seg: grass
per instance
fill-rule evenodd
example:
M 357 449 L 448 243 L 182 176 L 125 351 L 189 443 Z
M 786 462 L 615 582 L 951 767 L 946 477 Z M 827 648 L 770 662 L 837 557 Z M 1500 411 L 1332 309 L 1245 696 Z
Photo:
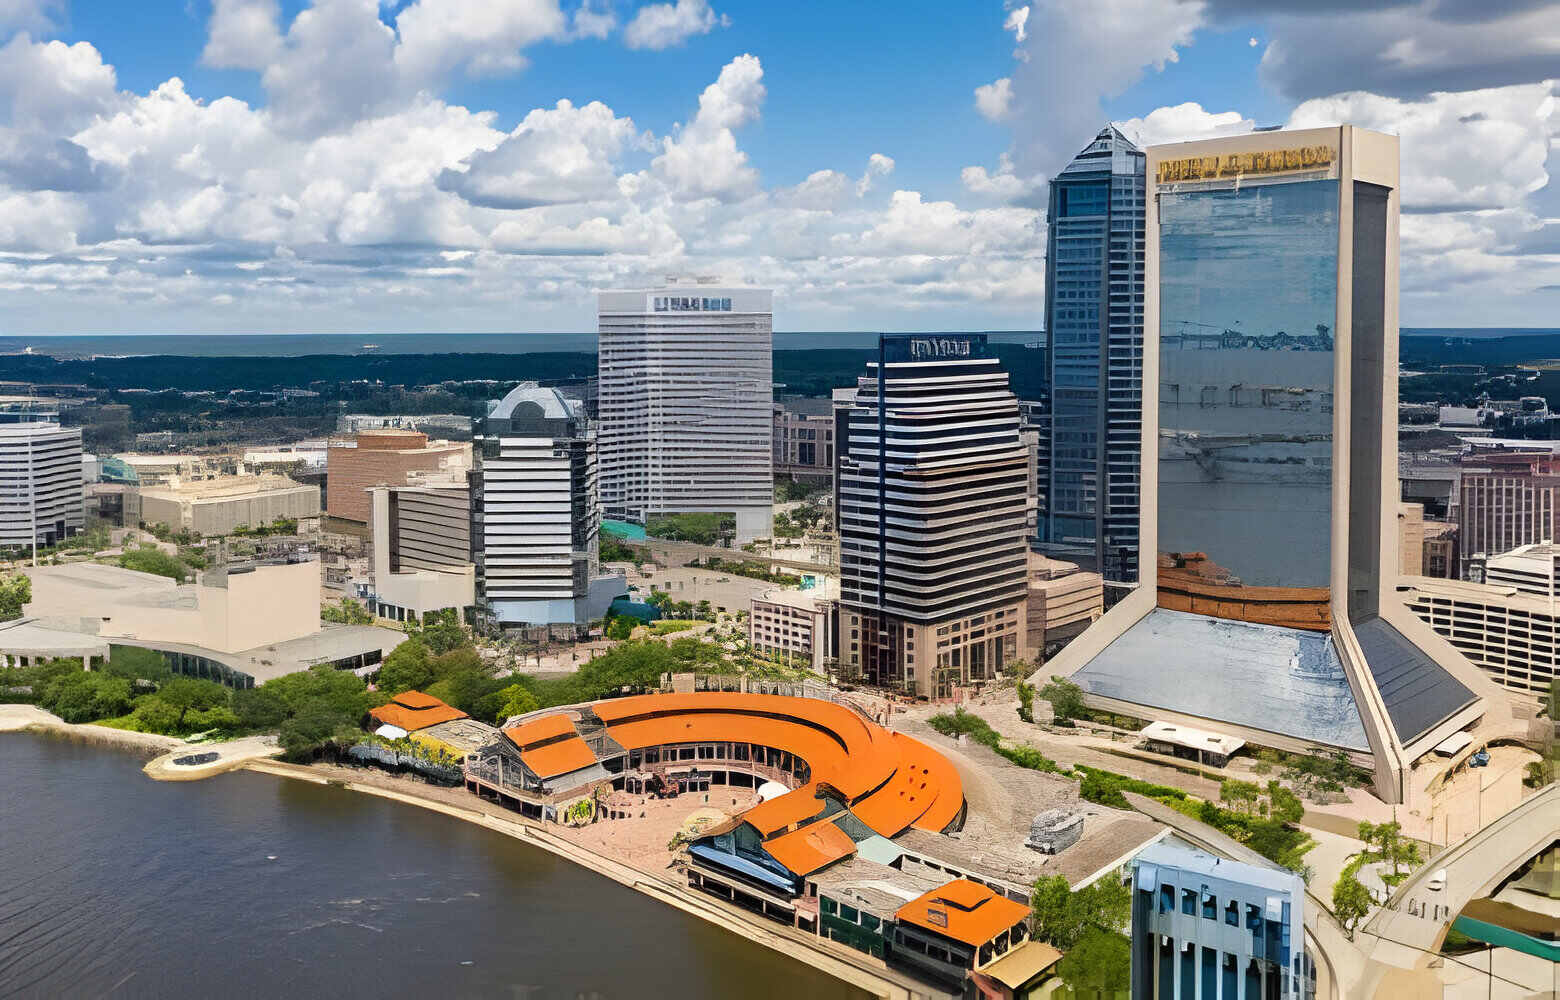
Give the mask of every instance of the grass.
M 704 624 L 710 624 L 706 621 L 694 619 L 660 619 L 647 626 L 653 635 L 662 636 L 687 631 Z

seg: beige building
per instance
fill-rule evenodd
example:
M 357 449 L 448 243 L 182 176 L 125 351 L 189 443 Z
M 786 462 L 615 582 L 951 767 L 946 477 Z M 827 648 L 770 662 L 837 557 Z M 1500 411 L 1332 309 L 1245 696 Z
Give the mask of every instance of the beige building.
M 295 519 L 316 516 L 320 511 L 319 490 L 317 486 L 300 484 L 282 476 L 230 476 L 189 482 L 175 477 L 162 486 L 143 487 L 141 491 L 141 521 L 147 524 L 165 524 L 175 531 L 186 530 L 204 536 L 228 535 L 241 525 L 252 528 L 268 525 L 280 518 Z
M 1502 686 L 1525 695 L 1540 697 L 1556 679 L 1560 653 L 1560 610 L 1554 597 L 1538 596 L 1510 584 L 1476 583 L 1424 577 L 1404 577 L 1400 582 L 1400 593 L 1408 608 Z
M 436 473 L 470 469 L 472 463 L 470 442 L 429 441 L 427 434 L 413 430 L 384 429 L 357 433 L 354 437 L 331 440 L 327 449 L 327 480 L 325 509 L 330 516 L 366 523 L 371 517 L 370 489 L 376 486 L 396 486 L 411 483 L 414 473 Z
M 878 635 L 878 640 L 898 643 L 907 675 L 914 679 L 916 692 L 935 699 L 951 698 L 955 688 L 997 679 L 1005 665 L 1028 657 L 1027 603 L 1022 601 L 933 624 L 897 623 L 904 635 Z M 864 615 L 842 606 L 839 617 L 841 664 L 851 664 L 853 654 L 858 665 L 863 634 L 871 622 Z
M 1029 562 L 1029 594 L 1027 614 L 1028 647 L 1037 661 L 1043 657 L 1046 644 L 1068 639 L 1079 634 L 1103 614 L 1103 580 L 1099 573 L 1081 571 L 1074 563 L 1049 558 L 1037 552 L 1031 552 Z
M 752 647 L 761 654 L 823 673 L 832 654 L 832 623 L 838 595 L 838 583 L 829 579 L 819 586 L 805 590 L 776 588 L 752 600 L 749 621 L 749 636 Z
M 464 474 L 438 479 L 428 479 L 413 486 L 372 488 L 372 592 L 364 595 L 376 615 L 398 621 L 419 620 L 429 612 L 453 609 L 461 611 L 475 604 L 475 570 L 471 559 L 470 498 Z
M 185 479 L 205 478 L 216 473 L 207 460 L 201 456 L 185 454 L 147 454 L 126 453 L 113 456 L 135 472 L 142 487 L 165 484 L 174 478 Z
M 403 632 L 363 626 L 322 626 L 319 615 L 320 563 L 311 561 L 236 564 L 207 570 L 194 584 L 181 584 L 163 577 L 91 562 L 25 569 L 32 582 L 33 599 L 23 612 L 38 627 L 62 630 L 162 652 L 176 671 L 243 687 L 322 663 L 345 668 L 368 668 L 406 638 Z

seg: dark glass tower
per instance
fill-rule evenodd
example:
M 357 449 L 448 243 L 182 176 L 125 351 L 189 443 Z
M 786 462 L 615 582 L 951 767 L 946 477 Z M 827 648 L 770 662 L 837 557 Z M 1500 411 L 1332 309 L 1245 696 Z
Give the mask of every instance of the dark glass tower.
M 1048 552 L 1100 571 L 1107 581 L 1134 583 L 1138 578 L 1144 282 L 1144 154 L 1116 128 L 1108 126 L 1052 180 L 1050 188 L 1046 312 L 1052 417 L 1046 520 L 1040 526 L 1041 541 Z

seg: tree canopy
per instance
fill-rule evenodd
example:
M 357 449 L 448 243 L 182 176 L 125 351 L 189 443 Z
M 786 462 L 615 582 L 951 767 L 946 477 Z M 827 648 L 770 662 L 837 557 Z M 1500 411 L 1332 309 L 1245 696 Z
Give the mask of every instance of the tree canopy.
M 31 582 L 29 577 L 21 573 L 17 573 L 0 578 L 0 621 L 14 620 L 21 617 L 24 606 L 31 601 Z
M 1130 923 L 1131 915 L 1131 890 L 1113 873 L 1098 879 L 1084 888 L 1074 891 L 1062 875 L 1043 876 L 1036 881 L 1031 898 L 1035 937 L 1065 951 L 1077 947 L 1091 928 L 1115 936 Z

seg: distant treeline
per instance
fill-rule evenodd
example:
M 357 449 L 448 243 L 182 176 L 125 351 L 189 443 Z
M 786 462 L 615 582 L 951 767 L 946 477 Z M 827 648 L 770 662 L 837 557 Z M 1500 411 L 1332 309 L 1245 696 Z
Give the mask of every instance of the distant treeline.
M 1402 364 L 1461 364 L 1506 365 L 1539 360 L 1560 358 L 1560 331 L 1532 331 L 1501 336 L 1489 336 L 1490 331 L 1441 330 L 1404 330 L 1400 339 L 1400 358 Z
M 0 355 L 0 380 L 84 385 L 101 390 L 130 389 L 209 391 L 329 388 L 364 379 L 389 385 L 422 386 L 472 380 L 565 382 L 582 380 L 596 373 L 596 355 L 585 351 L 517 354 L 315 355 L 292 357 L 194 357 L 169 355 L 58 360 L 44 355 Z M 856 385 L 874 351 L 837 348 L 833 350 L 779 350 L 774 353 L 773 378 L 781 393 L 827 397 L 836 388 Z M 1044 352 L 1017 345 L 993 345 L 1009 371 L 1014 391 L 1020 398 L 1035 399 L 1044 387 Z

